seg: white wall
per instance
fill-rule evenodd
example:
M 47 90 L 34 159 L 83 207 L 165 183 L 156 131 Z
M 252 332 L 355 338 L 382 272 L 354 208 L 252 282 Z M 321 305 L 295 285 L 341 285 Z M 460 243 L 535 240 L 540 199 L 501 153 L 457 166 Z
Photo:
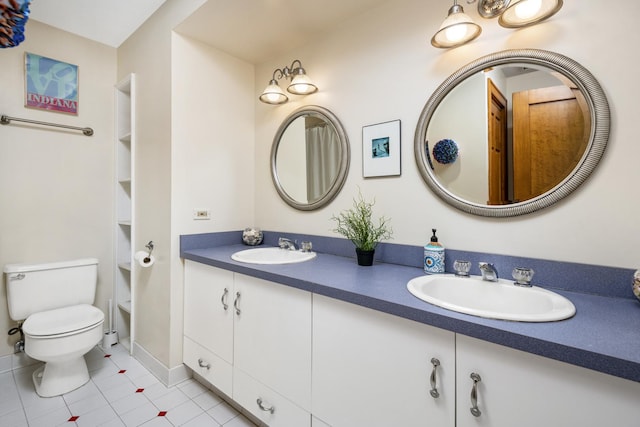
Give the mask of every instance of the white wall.
M 93 127 L 95 134 L 89 138 L 80 132 L 15 123 L 0 128 L 0 266 L 10 263 L 48 262 L 95 256 L 100 262 L 98 284 L 95 305 L 106 312 L 107 301 L 112 295 L 113 286 L 114 148 L 114 97 L 113 86 L 116 74 L 116 49 L 60 31 L 31 19 L 27 26 L 26 41 L 14 48 L 0 50 L 0 113 L 16 117 L 83 127 Z M 24 108 L 24 55 L 25 51 L 79 65 L 79 112 L 77 116 Z M 16 324 L 9 318 L 6 300 L 6 288 L 3 279 L 0 291 L 0 355 L 11 355 L 16 337 L 8 337 L 5 332 Z
M 256 105 L 256 207 L 256 225 L 268 229 L 332 235 L 330 216 L 349 206 L 359 186 L 366 197 L 376 196 L 376 211 L 392 218 L 396 243 L 423 245 L 434 227 L 444 245 L 451 248 L 633 268 L 639 265 L 637 241 L 640 234 L 639 204 L 635 188 L 640 182 L 640 146 L 637 142 L 638 125 L 635 116 L 637 97 L 635 70 L 640 62 L 628 49 L 640 42 L 640 32 L 635 31 L 634 16 L 640 12 L 640 4 L 627 1 L 625 14 L 614 12 L 606 2 L 568 1 L 557 15 L 540 25 L 515 31 L 501 28 L 496 21 L 480 20 L 484 32 L 474 43 L 451 50 L 434 49 L 428 41 L 446 14 L 447 5 L 439 1 L 393 0 L 343 25 L 309 45 L 256 67 L 256 87 L 260 91 L 274 69 L 298 57 L 319 88 L 319 92 L 278 107 L 260 104 Z M 611 104 L 612 122 L 610 143 L 601 164 L 584 185 L 566 199 L 540 212 L 515 218 L 489 219 L 462 213 L 441 202 L 425 185 L 416 169 L 413 152 L 413 136 L 418 117 L 430 94 L 453 72 L 479 56 L 510 48 L 536 48 L 554 51 L 569 56 L 590 70 L 603 86 Z M 277 127 L 287 114 L 302 103 L 322 105 L 335 113 L 345 126 L 352 146 L 351 168 L 344 190 L 329 207 L 310 213 L 293 210 L 279 199 L 269 178 L 268 150 Z M 402 119 L 402 177 L 363 180 L 360 153 L 362 126 L 395 119 Z M 470 6 L 464 6 L 476 17 Z
M 205 1 L 203 0 L 167 1 L 126 41 L 118 49 L 118 80 L 132 72 L 136 73 L 137 95 L 137 122 L 136 175 L 135 179 L 136 197 L 135 205 L 137 222 L 134 250 L 142 249 L 149 240 L 154 241 L 156 262 L 152 268 L 142 269 L 134 264 L 134 276 L 136 281 L 135 330 L 136 342 L 168 368 L 181 362 L 181 333 L 172 327 L 172 314 L 177 310 L 182 314 L 182 298 L 175 300 L 171 283 L 175 241 L 172 235 L 171 223 L 172 201 L 172 149 L 171 145 L 172 131 L 172 77 L 171 60 L 172 29 Z M 174 319 L 178 326 L 182 323 Z
M 172 258 L 173 262 L 171 284 L 171 327 L 176 340 L 171 342 L 172 366 L 182 362 L 183 276 L 183 265 L 179 256 L 179 235 L 243 229 L 252 225 L 254 212 L 254 89 L 254 66 L 202 43 L 175 33 L 172 38 L 172 183 L 171 220 Z M 193 209 L 208 209 L 211 213 L 211 220 L 193 220 Z

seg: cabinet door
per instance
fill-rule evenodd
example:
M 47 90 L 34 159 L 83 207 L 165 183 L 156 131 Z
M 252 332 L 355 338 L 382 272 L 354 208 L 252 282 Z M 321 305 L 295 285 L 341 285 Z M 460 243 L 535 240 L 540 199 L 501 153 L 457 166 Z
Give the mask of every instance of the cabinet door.
M 236 313 L 235 323 L 234 358 L 234 370 L 241 369 L 253 378 L 294 402 L 306 411 L 310 411 L 311 401 L 311 293 L 242 275 L 235 274 L 235 293 L 239 294 L 237 307 L 240 313 Z
M 640 396 L 640 384 L 594 371 L 479 340 L 457 335 L 457 426 L 462 427 L 499 427 L 503 426 L 534 427 L 546 426 L 551 427 L 579 426 L 584 427 L 600 427 L 604 426 L 627 427 L 639 426 L 640 408 L 637 401 Z M 473 381 L 469 378 L 472 372 L 481 376 L 477 386 L 477 405 L 481 414 L 477 417 L 471 414 L 471 392 Z
M 313 295 L 313 397 L 312 414 L 333 427 L 365 427 L 414 426 L 453 427 L 455 422 L 455 353 L 453 333 L 351 304 L 316 295 Z M 430 395 L 430 379 L 433 369 L 431 358 L 437 358 L 440 363 L 436 370 L 436 387 L 439 395 L 436 399 Z
M 230 364 L 233 364 L 233 298 L 234 294 L 233 279 L 233 272 L 216 268 L 197 262 L 185 260 L 185 269 L 184 314 L 184 335 L 188 337 L 201 346 L 212 352 Z

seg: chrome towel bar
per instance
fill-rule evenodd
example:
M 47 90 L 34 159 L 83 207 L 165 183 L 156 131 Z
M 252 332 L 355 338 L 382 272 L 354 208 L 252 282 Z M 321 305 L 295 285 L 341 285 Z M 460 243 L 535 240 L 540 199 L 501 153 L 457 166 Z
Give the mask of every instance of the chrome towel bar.
M 0 124 L 7 125 L 11 123 L 11 121 L 16 121 L 45 126 L 49 126 L 82 131 L 83 134 L 87 136 L 92 136 L 94 133 L 93 129 L 88 127 L 78 127 L 60 124 L 38 121 L 27 119 L 13 117 L 2 115 L 0 118 Z

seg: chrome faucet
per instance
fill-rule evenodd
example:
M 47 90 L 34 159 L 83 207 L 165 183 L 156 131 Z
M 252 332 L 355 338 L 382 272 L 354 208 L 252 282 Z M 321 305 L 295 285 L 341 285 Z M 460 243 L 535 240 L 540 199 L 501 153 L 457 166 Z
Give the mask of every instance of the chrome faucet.
M 498 274 L 497 270 L 493 264 L 485 262 L 480 262 L 479 267 L 482 275 L 482 279 L 487 281 L 494 282 L 498 282 Z
M 278 244 L 280 248 L 290 250 L 297 250 L 295 243 L 295 242 L 287 238 L 281 237 L 278 240 Z

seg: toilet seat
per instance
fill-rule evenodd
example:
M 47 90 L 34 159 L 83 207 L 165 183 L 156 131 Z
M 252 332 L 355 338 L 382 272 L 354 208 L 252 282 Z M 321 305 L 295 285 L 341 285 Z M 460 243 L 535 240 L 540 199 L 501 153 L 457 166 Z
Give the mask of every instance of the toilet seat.
M 88 304 L 82 304 L 35 313 L 28 317 L 22 326 L 23 333 L 35 338 L 54 338 L 77 334 L 96 327 L 104 322 L 104 314 L 100 309 Z

